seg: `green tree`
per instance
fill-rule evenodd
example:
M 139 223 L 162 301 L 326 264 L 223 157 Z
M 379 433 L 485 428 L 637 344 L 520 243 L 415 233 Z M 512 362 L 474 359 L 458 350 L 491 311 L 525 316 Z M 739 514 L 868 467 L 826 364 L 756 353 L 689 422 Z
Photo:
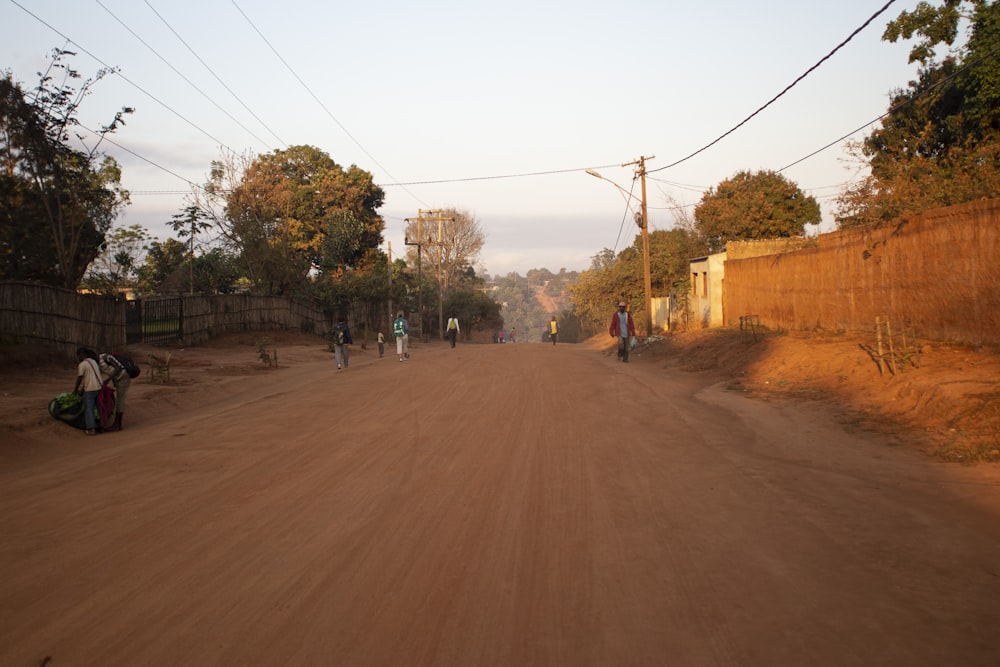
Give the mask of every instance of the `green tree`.
M 137 286 L 138 271 L 142 265 L 151 237 L 146 229 L 138 224 L 123 228 L 116 228 L 108 234 L 99 254 L 91 264 L 82 282 L 83 286 L 95 291 L 107 294 L 119 294 L 123 289 Z
M 145 295 L 152 295 L 179 292 L 182 288 L 182 274 L 181 270 L 187 258 L 187 245 L 171 237 L 162 242 L 154 240 L 149 244 L 144 263 L 137 271 L 137 280 L 140 291 Z
M 848 187 L 838 199 L 836 217 L 839 227 L 870 226 L 897 219 L 901 215 L 1000 195 L 1000 64 L 995 54 L 1000 45 L 1000 6 L 997 2 L 949 0 L 939 7 L 921 2 L 913 12 L 905 11 L 887 26 L 883 39 L 889 42 L 918 37 L 910 53 L 910 61 L 922 64 L 917 80 L 891 94 L 889 112 L 880 126 L 862 141 L 849 144 L 848 153 L 857 164 L 870 167 L 870 175 Z M 967 44 L 937 62 L 936 55 L 938 47 L 955 45 L 962 20 L 970 22 Z
M 222 248 L 211 248 L 202 252 L 192 260 L 189 255 L 189 243 L 169 237 L 165 242 L 154 241 L 149 245 L 144 264 L 137 270 L 137 282 L 142 293 L 146 295 L 163 294 L 174 294 L 184 292 L 200 294 L 222 294 L 231 293 L 242 277 L 237 259 Z
M 807 195 L 796 185 L 780 174 L 769 170 L 763 170 L 756 172 L 742 171 L 705 192 L 694 213 L 694 225 L 707 244 L 709 252 L 721 252 L 729 241 L 763 239 L 803 235 L 805 224 L 818 224 L 821 220 L 820 207 L 813 197 Z
M 377 212 L 385 194 L 373 181 L 371 174 L 353 165 L 345 170 L 327 154 L 313 146 L 293 146 L 261 156 L 226 154 L 212 165 L 209 181 L 203 188 L 193 193 L 193 201 L 205 218 L 213 222 L 227 244 L 241 260 L 243 268 L 256 291 L 274 294 L 294 294 L 310 288 L 309 274 L 320 273 L 334 276 L 359 266 L 381 242 L 384 222 Z
M 109 124 L 91 135 L 82 133 L 77 116 L 78 108 L 94 84 L 115 70 L 100 69 L 95 77 L 78 83 L 82 76 L 63 61 L 73 52 L 53 50 L 49 66 L 34 90 L 26 93 L 8 70 L 0 80 L 0 161 L 4 165 L 0 177 L 0 235 L 6 251 L 0 261 L 0 276 L 36 280 L 69 288 L 76 288 L 91 262 L 97 256 L 114 221 L 128 201 L 128 193 L 120 187 L 121 173 L 118 164 L 99 150 L 104 138 L 124 124 L 124 117 L 133 110 L 124 106 Z M 84 149 L 73 148 L 71 141 Z
M 228 294 L 233 292 L 238 284 L 241 276 L 237 260 L 223 249 L 216 247 L 207 250 L 196 256 L 191 264 L 193 271 L 189 272 L 189 280 L 194 288 L 189 287 L 194 293 L 205 294 Z M 175 278 L 182 274 L 182 270 L 175 273 Z M 193 273 L 193 281 L 190 277 Z
M 604 249 L 592 258 L 591 269 L 581 272 L 578 280 L 570 289 L 570 296 L 573 307 L 572 312 L 577 322 L 577 328 L 581 337 L 585 338 L 596 334 L 603 329 L 602 323 L 608 313 L 616 293 L 611 271 L 615 263 L 615 255 L 611 249 Z
M 462 286 L 451 291 L 444 302 L 446 317 L 456 316 L 461 324 L 463 338 L 469 339 L 473 330 L 484 331 L 494 331 L 500 328 L 503 324 L 500 305 L 480 290 L 469 286 Z
M 167 224 L 174 230 L 180 240 L 186 239 L 187 251 L 187 262 L 189 266 L 189 293 L 194 294 L 194 271 L 197 236 L 211 228 L 212 224 L 209 218 L 195 204 L 188 204 L 181 213 L 175 214 Z
M 591 268 L 581 273 L 570 289 L 572 310 L 560 320 L 560 331 L 566 323 L 567 336 L 571 330 L 583 338 L 606 331 L 607 323 L 615 304 L 622 299 L 632 304 L 634 317 L 642 317 L 644 309 L 642 247 L 641 235 L 637 235 L 632 245 L 625 248 L 616 257 L 609 248 L 592 257 Z M 671 230 L 654 230 L 649 234 L 650 270 L 652 293 L 654 298 L 667 296 L 687 279 L 691 259 L 705 254 L 707 250 L 704 240 L 693 230 L 691 221 L 679 217 Z

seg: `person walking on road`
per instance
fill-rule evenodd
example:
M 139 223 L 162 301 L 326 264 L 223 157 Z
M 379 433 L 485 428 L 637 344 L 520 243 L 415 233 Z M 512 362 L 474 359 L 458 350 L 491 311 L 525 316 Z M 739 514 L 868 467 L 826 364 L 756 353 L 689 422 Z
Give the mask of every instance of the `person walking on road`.
M 377 342 L 379 354 L 379 358 L 383 358 L 384 354 L 385 340 L 384 334 L 380 331 L 377 336 Z
M 549 329 L 548 334 L 554 347 L 557 341 L 558 327 L 557 321 L 555 316 L 553 316 L 548 326 Z
M 450 317 L 446 326 L 446 332 L 451 348 L 455 348 L 456 344 L 457 336 L 460 332 L 459 322 L 457 317 Z
M 631 315 L 626 309 L 626 303 L 622 300 L 618 305 L 618 310 L 613 316 L 609 328 L 609 334 L 613 337 L 617 337 L 617 355 L 619 360 L 626 363 L 628 362 L 628 358 L 630 338 L 635 335 L 635 329 L 633 320 Z
M 350 331 L 344 317 L 341 316 L 333 329 L 333 336 L 335 351 L 335 357 L 338 370 L 343 366 L 345 369 L 349 364 L 349 350 L 348 345 L 353 343 Z
M 408 337 L 409 327 L 408 322 L 404 317 L 403 311 L 400 310 L 393 324 L 393 334 L 396 340 L 396 348 L 399 361 L 402 362 L 410 357 L 408 350 Z

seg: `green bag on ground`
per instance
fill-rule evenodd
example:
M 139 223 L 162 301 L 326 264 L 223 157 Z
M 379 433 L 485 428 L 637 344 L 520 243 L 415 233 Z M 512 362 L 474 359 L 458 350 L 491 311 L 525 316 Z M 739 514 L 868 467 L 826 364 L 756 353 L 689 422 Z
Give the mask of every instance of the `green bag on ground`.
M 50 401 L 48 408 L 50 415 L 54 418 L 58 420 L 81 429 L 85 428 L 84 413 L 84 405 L 82 397 L 75 393 L 67 392 L 58 395 Z

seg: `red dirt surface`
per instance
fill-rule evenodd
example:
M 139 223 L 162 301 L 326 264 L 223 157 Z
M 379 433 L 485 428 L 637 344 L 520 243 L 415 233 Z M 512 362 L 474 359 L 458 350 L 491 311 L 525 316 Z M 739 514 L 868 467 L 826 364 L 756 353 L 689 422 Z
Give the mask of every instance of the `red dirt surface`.
M 641 348 L 628 365 L 617 362 L 603 340 L 582 345 L 414 344 L 410 362 L 353 345 L 350 368 L 338 372 L 323 340 L 278 332 L 226 337 L 201 347 L 175 350 L 169 385 L 134 381 L 124 431 L 91 438 L 47 416 L 47 401 L 74 384 L 72 367 L 36 366 L 9 350 L 0 383 L 0 408 L 5 420 L 0 453 L 0 660 L 4 665 L 229 665 L 996 665 L 1000 642 L 1000 473 L 994 464 L 960 465 L 926 455 L 946 444 L 988 452 L 998 377 L 996 358 L 986 352 L 929 346 L 914 370 L 884 378 L 854 340 L 773 336 L 748 346 L 730 332 L 700 332 Z M 257 359 L 256 338 L 272 338 L 280 365 L 267 370 Z M 149 348 L 130 350 L 141 363 Z

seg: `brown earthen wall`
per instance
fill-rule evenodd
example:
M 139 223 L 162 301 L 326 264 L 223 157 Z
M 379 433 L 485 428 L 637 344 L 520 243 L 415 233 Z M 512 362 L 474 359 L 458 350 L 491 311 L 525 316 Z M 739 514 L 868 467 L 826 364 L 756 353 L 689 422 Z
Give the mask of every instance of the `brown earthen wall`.
M 799 330 L 817 328 L 844 331 L 874 330 L 876 317 L 887 318 L 895 329 L 910 323 L 919 338 L 975 344 L 1000 345 L 1000 200 L 988 200 L 934 210 L 900 221 L 894 226 L 871 230 L 849 229 L 819 236 L 817 247 L 781 254 L 727 261 L 725 266 L 724 317 L 725 325 L 736 325 L 742 315 L 758 315 L 762 324 L 775 329 Z

